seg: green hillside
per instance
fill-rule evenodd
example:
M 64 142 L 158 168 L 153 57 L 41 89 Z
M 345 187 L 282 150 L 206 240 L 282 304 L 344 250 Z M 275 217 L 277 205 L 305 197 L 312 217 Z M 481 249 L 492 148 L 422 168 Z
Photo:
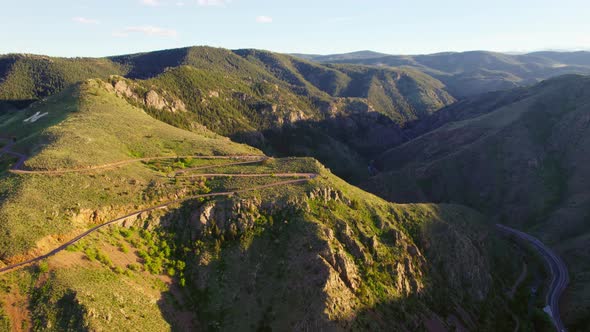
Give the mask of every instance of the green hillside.
M 61 252 L 27 268 L 0 276 L 0 324 L 41 330 L 221 330 L 318 329 L 329 330 L 421 330 L 434 321 L 449 329 L 465 326 L 471 329 L 504 330 L 513 328 L 515 317 L 525 322 L 527 305 L 510 299 L 503 291 L 516 281 L 521 264 L 519 255 L 510 255 L 507 244 L 496 235 L 485 217 L 467 208 L 454 205 L 401 205 L 389 203 L 344 182 L 311 158 L 252 159 L 246 164 L 232 164 L 237 155 L 260 154 L 259 150 L 230 141 L 202 127 L 186 131 L 160 122 L 132 104 L 110 81 L 90 80 L 32 105 L 24 111 L 3 114 L 1 132 L 17 138 L 12 150 L 31 155 L 23 167 L 32 173 L 11 173 L 4 169 L 0 176 L 1 188 L 0 223 L 1 258 L 5 265 L 46 253 L 89 228 L 139 210 L 118 224 L 103 228 Z M 95 168 L 116 161 L 163 156 L 172 158 L 131 162 L 111 167 Z M 234 159 L 205 159 L 203 155 L 233 155 Z M 228 192 L 220 197 L 192 196 Z
M 418 120 L 455 101 L 441 82 L 419 71 L 408 69 L 382 69 L 351 65 L 326 66 L 286 55 L 257 50 L 230 50 L 207 47 L 184 48 L 96 59 L 83 58 L 67 59 L 24 55 L 4 56 L 0 61 L 0 101 L 3 110 L 25 107 L 31 103 L 67 88 L 85 79 L 98 78 L 106 79 L 112 75 L 126 77 L 125 83 L 134 88 L 129 92 L 118 91 L 132 104 L 143 109 L 155 118 L 184 129 L 199 130 L 203 125 L 214 132 L 257 147 L 272 155 L 283 156 L 295 155 L 316 157 L 340 175 L 356 183 L 367 177 L 366 166 L 374 156 L 402 142 L 402 127 L 410 122 Z M 176 103 L 177 108 L 187 112 L 161 112 L 164 107 L 157 104 L 159 97 L 165 97 Z M 147 105 L 147 94 L 151 89 L 158 93 Z M 296 140 L 291 139 L 302 130 L 310 135 Z M 116 89 L 117 79 L 110 79 Z M 290 140 L 289 147 L 281 143 Z
M 22 108 L 37 100 L 44 98 L 62 90 L 71 85 L 89 78 L 105 78 L 113 74 L 122 74 L 126 71 L 120 66 L 106 59 L 78 58 L 59 58 L 43 56 L 14 54 L 0 56 L 0 111 L 13 108 Z
M 588 77 L 571 75 L 549 80 L 530 88 L 511 91 L 492 98 L 488 96 L 473 99 L 441 111 L 447 113 L 447 117 L 454 120 L 383 154 L 375 164 L 384 171 L 366 185 L 372 191 L 397 202 L 451 202 L 464 204 L 494 217 L 496 221 L 529 230 L 554 247 L 563 255 L 570 269 L 571 286 L 566 293 L 564 313 L 566 321 L 572 326 L 586 326 L 590 306 L 588 302 L 588 255 L 586 249 L 590 232 L 587 221 L 589 199 L 587 181 L 590 175 L 586 166 L 590 139 L 588 128 L 590 105 L 590 81 Z
M 16 137 L 17 142 L 14 149 L 29 156 L 24 166 L 27 170 L 51 170 L 67 168 L 82 168 L 142 157 L 194 155 L 236 155 L 261 154 L 258 150 L 248 146 L 236 144 L 205 129 L 198 133 L 184 131 L 156 120 L 105 89 L 107 84 L 100 81 L 89 81 L 80 86 L 65 91 L 16 114 L 1 123 L 0 130 L 4 136 Z M 110 178 L 100 178 L 95 185 L 86 184 L 92 189 L 88 197 L 82 196 L 73 188 L 65 193 L 59 193 L 51 190 L 70 187 L 77 181 L 75 176 L 66 176 L 50 180 L 63 180 L 64 183 L 52 185 L 47 177 L 7 175 L 3 179 L 0 219 L 2 224 L 16 226 L 10 232 L 1 234 L 2 250 L 0 256 L 17 253 L 56 229 L 65 230 L 75 226 L 66 221 L 71 217 L 71 212 L 64 214 L 62 209 L 78 211 L 81 200 L 101 199 L 91 203 L 96 208 L 102 205 L 112 205 L 113 210 L 122 200 L 126 206 L 136 199 L 142 199 L 130 193 L 122 194 L 130 185 L 122 183 L 118 194 L 108 192 Z M 33 123 L 23 121 L 38 112 L 48 114 Z M 29 220 L 29 224 L 22 224 L 21 220 Z M 30 232 L 31 226 L 37 232 Z

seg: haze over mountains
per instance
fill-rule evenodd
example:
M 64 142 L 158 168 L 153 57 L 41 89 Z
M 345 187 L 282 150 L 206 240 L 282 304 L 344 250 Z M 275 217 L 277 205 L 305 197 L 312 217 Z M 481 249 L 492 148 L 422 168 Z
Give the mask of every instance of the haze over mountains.
M 481 51 L 440 53 L 424 55 L 388 55 L 367 51 L 346 54 L 322 56 L 306 56 L 307 59 L 320 62 L 361 64 L 376 66 L 409 67 L 422 71 L 440 80 L 447 86 L 447 90 L 457 97 L 465 97 L 496 90 L 502 90 L 535 83 L 548 78 L 564 74 L 590 74 L 590 52 L 585 51 L 571 52 L 559 52 L 543 51 L 524 54 L 509 54 Z
M 3 275 L 1 323 L 10 326 L 25 323 L 37 330 L 128 329 L 139 324 L 145 329 L 270 330 L 454 330 L 546 330 L 552 328 L 543 311 L 543 264 L 496 233 L 493 225 L 498 222 L 534 233 L 565 257 L 572 278 L 561 311 L 569 329 L 582 331 L 590 324 L 589 229 L 587 223 L 590 201 L 587 160 L 590 150 L 590 58 L 590 52 L 543 52 L 515 55 L 479 51 L 398 57 L 369 51 L 332 55 L 285 55 L 261 50 L 190 47 L 103 58 L 62 58 L 17 54 L 0 56 L 0 136 L 4 153 L 0 157 L 0 258 L 5 265 L 42 254 L 91 227 L 131 213 L 127 221 L 91 236 L 35 266 Z M 17 161 L 6 151 L 27 156 L 22 169 L 9 170 Z M 13 311 L 9 301 L 29 304 Z M 114 300 L 122 310 L 110 308 Z M 542 289 L 531 296 L 531 287 Z

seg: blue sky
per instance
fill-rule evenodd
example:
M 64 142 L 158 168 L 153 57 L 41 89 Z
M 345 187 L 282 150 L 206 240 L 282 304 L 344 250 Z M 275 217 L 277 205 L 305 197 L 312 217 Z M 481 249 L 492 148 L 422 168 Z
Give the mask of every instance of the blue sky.
M 196 45 L 207 45 L 231 48 L 258 48 L 276 51 L 326 54 L 368 49 L 392 54 L 417 54 L 448 51 L 483 50 L 516 52 L 551 49 L 590 49 L 590 0 L 497 0 L 491 1 L 467 0 L 206 0 L 1 0 L 0 25 L 0 53 L 24 52 L 60 56 L 101 56 Z

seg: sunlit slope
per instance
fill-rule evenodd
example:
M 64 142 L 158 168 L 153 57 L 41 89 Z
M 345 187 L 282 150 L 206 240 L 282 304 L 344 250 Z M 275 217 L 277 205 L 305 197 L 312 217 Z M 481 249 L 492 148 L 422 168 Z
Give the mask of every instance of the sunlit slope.
M 45 170 L 80 169 L 143 157 L 169 156 L 224 155 L 242 155 L 261 154 L 257 149 L 236 143 L 203 129 L 201 133 L 184 131 L 154 119 L 105 88 L 107 84 L 93 80 L 36 104 L 26 110 L 4 116 L 5 120 L 0 126 L 2 136 L 16 139 L 16 144 L 10 148 L 29 157 L 23 166 L 27 170 Z M 4 165 L 0 179 L 2 200 L 0 212 L 0 220 L 3 230 L 1 237 L 3 258 L 37 247 L 35 243 L 46 236 L 66 233 L 77 228 L 84 228 L 91 223 L 113 217 L 134 207 L 151 205 L 158 194 L 171 194 L 150 181 L 155 177 L 146 168 L 135 164 L 115 170 L 108 176 L 79 178 L 76 173 L 61 176 L 41 175 L 20 175 L 7 172 L 8 165 Z M 89 209 L 96 211 L 101 208 L 105 215 L 76 221 L 75 216 Z
M 187 155 L 200 155 L 260 154 L 257 150 L 245 145 L 237 144 L 202 127 L 198 131 L 188 132 L 161 122 L 149 116 L 142 110 L 131 105 L 121 98 L 117 97 L 108 84 L 97 80 L 92 80 L 46 100 L 35 104 L 26 110 L 18 112 L 0 124 L 0 132 L 5 136 L 16 137 L 16 149 L 30 156 L 26 163 L 27 168 L 41 169 L 82 167 L 103 164 L 132 158 L 145 157 Z
M 49 259 L 46 265 L 9 275 L 11 279 L 35 280 L 15 288 L 30 295 L 33 321 L 47 322 L 54 327 L 66 322 L 98 329 L 110 327 L 147 330 L 179 328 L 189 326 L 210 330 L 234 330 L 242 327 L 283 329 L 312 327 L 327 330 L 366 329 L 388 331 L 392 329 L 421 330 L 430 319 L 443 321 L 460 310 L 465 321 L 442 323 L 450 329 L 463 324 L 475 329 L 508 329 L 514 324 L 504 306 L 505 294 L 494 290 L 506 288 L 516 276 L 518 259 L 505 250 L 505 246 L 482 216 L 464 207 L 449 205 L 395 205 L 347 184 L 311 159 L 289 159 L 239 167 L 241 173 L 270 173 L 288 169 L 318 173 L 318 177 L 305 183 L 279 186 L 245 192 L 228 198 L 188 201 L 165 210 L 157 210 L 127 221 L 124 227 L 114 227 L 87 238 L 73 248 Z M 231 178 L 222 180 L 207 179 L 205 183 L 213 192 L 254 186 L 256 182 Z M 77 174 L 80 183 L 90 176 L 100 178 L 99 174 Z M 235 167 L 220 167 L 219 172 L 234 172 Z M 131 176 L 131 173 L 110 173 L 106 176 Z M 153 165 L 157 169 L 167 169 L 167 164 Z M 257 181 L 277 181 L 271 177 Z

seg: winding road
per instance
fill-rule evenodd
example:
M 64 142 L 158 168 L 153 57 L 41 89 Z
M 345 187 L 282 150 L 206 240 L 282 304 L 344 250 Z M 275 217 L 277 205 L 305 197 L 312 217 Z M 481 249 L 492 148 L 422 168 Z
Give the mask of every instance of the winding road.
M 516 236 L 518 238 L 530 244 L 543 258 L 546 263 L 549 267 L 551 275 L 551 282 L 546 296 L 547 310 L 558 332 L 565 332 L 566 329 L 561 319 L 559 308 L 559 301 L 569 281 L 569 277 L 567 268 L 563 260 L 549 248 L 536 238 L 530 235 L 512 228 L 497 223 L 497 228 L 504 233 Z
M 165 208 L 171 205 L 181 203 L 193 199 L 222 196 L 230 196 L 241 193 L 260 190 L 273 187 L 304 183 L 319 176 L 315 173 L 258 173 L 250 174 L 238 173 L 234 174 L 222 173 L 210 173 L 206 174 L 194 174 L 194 176 L 211 177 L 259 177 L 270 176 L 280 178 L 294 177 L 299 179 L 278 181 L 271 183 L 238 190 L 204 194 L 190 196 L 160 204 L 155 206 L 139 210 L 96 226 L 87 230 L 59 246 L 47 253 L 22 262 L 0 268 L 0 273 L 9 272 L 40 261 L 57 254 L 94 232 L 107 226 L 112 225 L 143 213 Z M 83 172 L 91 170 L 102 170 L 122 166 L 133 162 L 157 160 L 183 158 L 184 157 L 162 157 L 144 158 L 129 160 L 97 166 L 80 169 L 73 169 L 49 171 L 45 171 L 23 170 L 21 169 L 27 157 L 22 154 L 11 151 L 10 148 L 13 144 L 9 143 L 0 150 L 0 155 L 5 154 L 9 154 L 20 158 L 10 171 L 14 173 L 23 174 L 33 174 L 56 175 L 68 173 Z M 193 158 L 210 159 L 252 159 L 252 160 L 216 165 L 210 165 L 186 169 L 176 172 L 176 174 L 182 174 L 192 170 L 204 169 L 234 165 L 240 165 L 258 163 L 269 158 L 265 156 L 189 156 Z

